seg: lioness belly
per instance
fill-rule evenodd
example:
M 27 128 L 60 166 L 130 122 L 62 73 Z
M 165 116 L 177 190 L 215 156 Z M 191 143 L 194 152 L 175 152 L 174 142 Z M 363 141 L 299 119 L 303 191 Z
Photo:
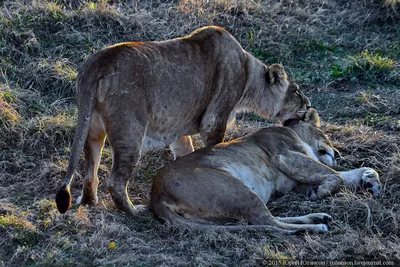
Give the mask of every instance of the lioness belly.
M 262 199 L 264 203 L 268 202 L 275 191 L 275 185 L 271 182 L 266 179 L 268 177 L 272 177 L 268 169 L 262 166 L 255 170 L 250 167 L 243 165 L 229 165 L 221 169 L 229 173 L 236 178 L 240 180 L 249 188 L 253 191 Z
M 156 150 L 164 148 L 166 145 L 167 147 L 167 143 L 164 137 L 160 136 L 159 138 L 155 138 L 150 136 L 145 136 L 145 137 L 142 144 L 142 153 L 153 150 Z
M 181 136 L 175 133 L 169 133 L 167 134 L 156 134 L 146 135 L 142 143 L 142 152 L 145 152 L 153 150 L 157 150 L 162 149 L 169 145 L 175 141 Z
M 149 127 L 142 143 L 142 152 L 146 152 L 146 151 L 162 149 L 176 141 L 180 136 L 190 135 L 198 133 L 198 124 L 196 119 L 191 122 L 181 121 L 177 119 L 172 122 L 165 121 L 163 125 L 158 127 L 150 126 Z

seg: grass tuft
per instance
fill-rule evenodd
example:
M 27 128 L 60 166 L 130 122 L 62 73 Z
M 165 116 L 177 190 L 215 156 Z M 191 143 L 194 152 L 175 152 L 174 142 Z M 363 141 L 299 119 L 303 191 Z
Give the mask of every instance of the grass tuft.
M 359 54 L 354 56 L 349 56 L 342 60 L 337 61 L 331 68 L 331 77 L 336 78 L 345 78 L 351 81 L 374 81 L 378 80 L 391 81 L 398 83 L 400 78 L 399 73 L 399 65 L 396 61 L 385 56 L 383 56 L 379 53 L 372 53 L 368 51 L 364 51 Z
M 0 92 L 0 126 L 1 128 L 5 128 L 12 127 L 16 125 L 21 121 L 21 117 L 17 110 L 13 107 L 12 106 L 8 101 L 10 101 L 10 97 L 9 92 L 5 92 L 5 93 Z
M 6 227 L 10 227 L 23 229 L 30 230 L 35 230 L 35 228 L 32 223 L 22 218 L 18 217 L 14 215 L 1 215 L 0 218 L 0 225 Z
M 384 4 L 385 6 L 389 6 L 394 9 L 399 5 L 400 5 L 400 0 L 384 0 Z

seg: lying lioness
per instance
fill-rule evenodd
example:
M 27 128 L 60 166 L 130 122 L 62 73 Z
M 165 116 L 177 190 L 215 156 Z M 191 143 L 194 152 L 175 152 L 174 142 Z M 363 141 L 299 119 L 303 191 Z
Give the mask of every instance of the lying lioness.
M 151 208 L 156 216 L 173 223 L 215 230 L 271 229 L 289 232 L 296 230 L 307 230 L 313 232 L 327 232 L 327 223 L 332 220 L 329 214 L 317 213 L 298 217 L 280 218 L 272 216 L 266 206 L 267 202 L 277 196 L 284 194 L 301 185 L 308 188 L 308 195 L 310 199 L 320 198 L 336 191 L 342 186 L 349 188 L 363 187 L 375 196 L 379 196 L 381 185 L 376 171 L 370 168 L 361 168 L 345 172 L 338 172 L 330 168 L 335 163 L 334 156 L 335 150 L 326 136 L 319 128 L 319 115 L 311 108 L 304 121 L 297 120 L 288 122 L 286 127 L 268 127 L 248 136 L 198 150 L 160 169 L 154 180 L 151 195 Z M 210 223 L 225 223 L 234 221 L 240 218 L 246 220 L 249 225 L 215 225 Z
M 176 158 L 192 152 L 193 148 L 190 135 L 200 133 L 204 145 L 214 145 L 223 141 L 226 129 L 234 117 L 237 110 L 251 110 L 264 117 L 271 117 L 281 120 L 303 118 L 310 103 L 295 83 L 289 81 L 283 67 L 277 64 L 267 66 L 243 49 L 233 36 L 220 27 L 204 27 L 185 37 L 159 42 L 132 42 L 122 43 L 102 49 L 89 58 L 80 71 L 77 78 L 76 94 L 78 109 L 78 123 L 71 151 L 70 159 L 65 178 L 56 198 L 58 210 L 62 213 L 67 212 L 71 205 L 70 185 L 83 149 L 87 160 L 86 171 L 82 193 L 77 202 L 81 204 L 94 204 L 98 203 L 97 192 L 99 182 L 97 174 L 106 135 L 112 148 L 113 163 L 111 175 L 107 183 L 107 187 L 116 206 L 124 211 L 136 214 L 138 210 L 131 202 L 127 193 L 128 180 L 142 153 L 170 145 Z

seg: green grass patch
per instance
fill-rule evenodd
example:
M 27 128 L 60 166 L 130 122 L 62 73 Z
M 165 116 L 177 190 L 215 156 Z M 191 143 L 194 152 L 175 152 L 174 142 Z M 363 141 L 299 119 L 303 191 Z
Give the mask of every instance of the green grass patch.
M 280 251 L 276 248 L 274 248 L 269 245 L 268 245 L 264 247 L 264 255 L 267 262 L 265 263 L 268 265 L 280 265 L 280 261 L 290 260 L 294 260 L 296 258 L 292 256 L 289 256 L 286 254 Z
M 54 115 L 56 116 L 43 117 L 40 121 L 39 125 L 39 129 L 42 131 L 53 130 L 58 130 L 65 131 L 66 129 L 70 129 L 75 128 L 76 124 L 76 122 L 75 117 L 65 113 L 62 113 L 58 114 Z
M 0 225 L 7 227 L 10 227 L 23 229 L 34 230 L 35 228 L 35 226 L 30 222 L 22 218 L 18 217 L 14 215 L 1 215 L 0 218 Z
M 17 125 L 18 125 L 21 120 L 21 116 L 15 108 L 11 103 L 15 102 L 15 96 L 9 91 L 1 92 L 0 90 L 0 128 L 4 128 L 2 129 L 13 127 Z
M 279 63 L 283 65 L 290 76 L 300 83 L 311 84 L 317 84 L 331 79 L 329 68 L 333 59 L 341 57 L 346 53 L 342 47 L 330 44 L 330 42 L 315 39 L 313 40 L 302 43 L 301 42 L 294 46 L 282 45 L 277 46 L 256 48 L 251 50 L 252 54 L 267 64 Z
M 21 232 L 17 232 L 13 239 L 13 246 L 16 247 L 22 246 L 25 247 L 31 247 L 39 243 L 40 234 L 38 232 L 34 231 L 25 231 Z
M 332 65 L 331 70 L 330 76 L 335 79 L 346 79 L 352 81 L 366 81 L 370 82 L 375 80 L 398 82 L 398 76 L 393 74 L 396 70 L 397 65 L 396 61 L 388 57 L 376 52 L 370 52 L 366 50 L 354 56 L 348 56 L 340 58 Z
M 362 121 L 364 125 L 370 126 L 374 126 L 381 125 L 381 124 L 389 122 L 392 118 L 392 116 L 388 116 L 383 114 L 375 113 L 370 113 L 366 115 Z

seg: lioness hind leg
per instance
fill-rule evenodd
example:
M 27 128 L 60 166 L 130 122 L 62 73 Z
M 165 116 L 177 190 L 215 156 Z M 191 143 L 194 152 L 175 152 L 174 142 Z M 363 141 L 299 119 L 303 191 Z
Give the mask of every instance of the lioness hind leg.
M 280 228 L 281 229 L 288 230 L 303 231 L 307 231 L 313 233 L 324 233 L 328 231 L 328 227 L 324 221 L 329 222 L 330 216 L 324 219 L 323 215 L 321 222 L 317 222 L 320 216 L 315 216 L 314 219 L 316 220 L 311 220 L 314 218 L 311 216 L 307 218 L 305 217 L 307 216 L 283 218 L 275 217 L 272 216 L 268 218 L 266 223 L 259 222 L 258 224 L 265 224 Z
M 89 131 L 85 144 L 84 150 L 86 162 L 86 175 L 84 180 L 84 184 L 82 194 L 77 200 L 77 204 L 85 204 L 94 205 L 98 203 L 97 191 L 99 182 L 97 175 L 97 173 L 101 157 L 101 153 L 103 148 L 106 135 L 105 131 L 102 126 L 96 114 L 94 114 Z
M 142 126 L 138 123 L 129 121 L 129 116 L 127 116 L 114 123 L 119 123 L 119 127 L 110 127 L 110 129 L 118 129 L 116 130 L 112 130 L 107 133 L 113 152 L 113 158 L 112 171 L 109 179 L 107 183 L 107 187 L 117 208 L 125 212 L 129 212 L 134 215 L 136 215 L 142 210 L 143 206 L 134 206 L 129 198 L 127 188 L 129 179 L 141 156 L 141 149 L 146 129 L 146 127 Z
M 308 214 L 303 216 L 289 217 L 274 217 L 281 222 L 293 224 L 327 224 L 332 221 L 332 217 L 329 215 L 325 213 L 311 213 L 313 214 Z
M 115 204 L 117 208 L 125 212 L 129 212 L 134 215 L 138 214 L 142 210 L 143 206 L 134 206 L 131 201 L 128 194 L 128 181 L 132 172 L 134 167 L 137 163 L 140 157 L 140 150 L 132 147 L 130 148 L 113 148 L 113 165 L 112 172 L 107 184 L 108 189 Z
M 172 151 L 174 156 L 174 160 L 175 160 L 180 157 L 184 156 L 193 152 L 194 150 L 193 143 L 192 145 L 192 140 L 190 136 L 181 136 L 180 138 L 170 145 Z
M 281 221 L 280 218 L 277 218 L 272 215 L 267 207 L 261 199 L 257 196 L 253 196 L 254 192 L 250 190 L 249 191 L 246 197 L 243 201 L 238 201 L 236 208 L 240 207 L 242 217 L 247 220 L 249 224 L 254 225 L 267 225 L 279 228 L 284 230 L 307 231 L 313 233 L 324 233 L 328 231 L 327 225 L 322 221 L 318 223 L 312 220 L 311 214 L 307 222 L 304 217 L 305 224 L 301 224 Z M 325 217 L 321 214 L 314 216 L 322 219 Z M 325 221 L 329 221 L 330 217 L 328 214 L 323 214 L 329 216 Z M 253 201 L 248 201 L 247 197 L 248 198 L 253 198 Z M 245 195 L 243 191 L 241 195 Z

